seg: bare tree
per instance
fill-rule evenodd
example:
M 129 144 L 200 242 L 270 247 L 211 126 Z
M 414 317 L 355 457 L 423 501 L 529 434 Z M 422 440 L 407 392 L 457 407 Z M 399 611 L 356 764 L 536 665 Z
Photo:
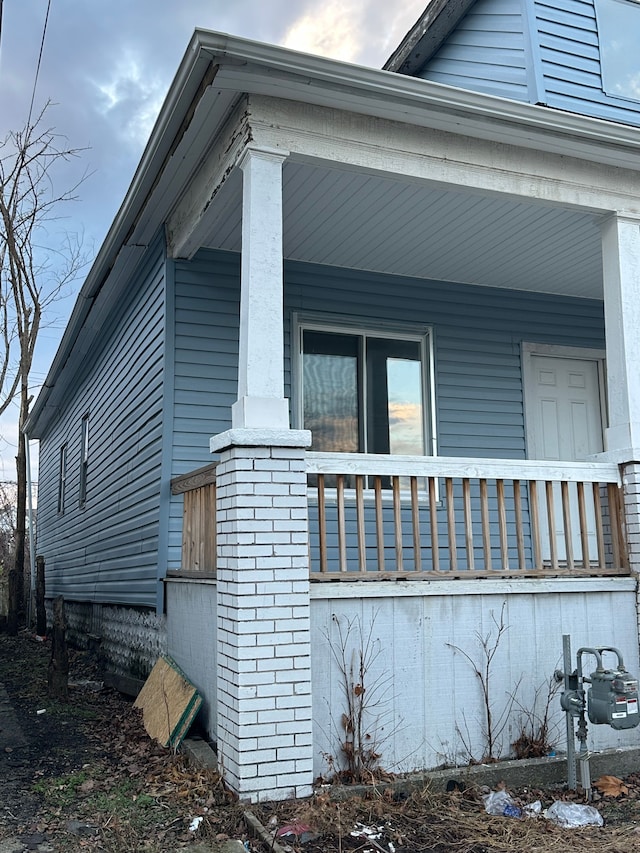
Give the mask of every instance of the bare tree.
M 55 178 L 58 167 L 78 155 L 81 149 L 72 148 L 45 123 L 48 102 L 34 121 L 29 120 L 23 129 L 8 134 L 0 145 L 0 416 L 14 401 L 18 404 L 19 417 L 18 449 L 16 459 L 16 525 L 14 559 L 9 572 L 9 607 L 7 630 L 15 635 L 24 595 L 23 586 L 25 554 L 27 490 L 26 448 L 23 430 L 31 404 L 30 377 L 36 343 L 47 310 L 77 276 L 84 263 L 81 240 L 65 232 L 61 240 L 53 233 L 62 205 L 75 199 L 80 181 L 61 193 L 55 189 Z

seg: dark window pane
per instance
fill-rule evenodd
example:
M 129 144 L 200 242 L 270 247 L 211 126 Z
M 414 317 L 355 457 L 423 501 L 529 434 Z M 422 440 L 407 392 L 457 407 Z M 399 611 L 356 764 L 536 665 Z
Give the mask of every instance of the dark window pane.
M 304 427 L 312 431 L 313 440 L 312 449 L 318 451 L 341 452 L 356 452 L 360 449 L 359 432 L 358 365 L 358 338 L 354 336 L 305 331 L 303 337 L 303 393 Z
M 420 344 L 416 341 L 394 340 L 370 337 L 367 341 L 367 354 L 368 448 L 370 452 L 409 455 L 423 455 L 425 447 L 423 425 L 424 419 Z

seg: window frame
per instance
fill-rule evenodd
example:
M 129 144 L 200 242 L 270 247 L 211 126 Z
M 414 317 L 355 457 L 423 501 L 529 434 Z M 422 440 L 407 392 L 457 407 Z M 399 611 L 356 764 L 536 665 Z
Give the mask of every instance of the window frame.
M 595 0 L 594 6 L 598 44 L 598 55 L 601 89 L 604 95 L 614 102 L 618 101 L 624 104 L 640 104 L 640 95 L 636 96 L 613 91 L 611 87 L 614 76 L 608 68 L 608 60 L 605 60 L 603 47 L 604 41 L 604 30 L 608 28 L 607 17 L 608 11 L 604 9 L 602 0 Z M 637 7 L 638 26 L 640 30 L 640 0 L 604 0 L 605 3 L 615 2 L 622 6 Z
M 434 336 L 432 326 L 400 323 L 390 323 L 319 313 L 310 314 L 294 312 L 292 316 L 292 369 L 291 381 L 292 415 L 298 428 L 304 429 L 303 332 L 309 330 L 333 334 L 351 334 L 365 340 L 370 337 L 418 342 L 420 349 L 423 408 L 422 424 L 424 440 L 425 456 L 437 456 L 436 407 L 434 355 Z M 360 424 L 364 435 L 364 452 L 367 452 L 367 423 L 368 419 L 366 365 L 363 365 L 363 374 L 359 379 L 363 387 L 357 389 L 363 402 L 364 424 Z
M 81 419 L 80 465 L 79 488 L 79 509 L 86 507 L 87 493 L 87 480 L 89 452 L 89 414 L 87 413 Z
M 67 475 L 67 451 L 68 445 L 66 442 L 60 446 L 59 456 L 58 479 L 58 487 L 57 510 L 58 514 L 62 515 L 65 511 L 66 485 Z

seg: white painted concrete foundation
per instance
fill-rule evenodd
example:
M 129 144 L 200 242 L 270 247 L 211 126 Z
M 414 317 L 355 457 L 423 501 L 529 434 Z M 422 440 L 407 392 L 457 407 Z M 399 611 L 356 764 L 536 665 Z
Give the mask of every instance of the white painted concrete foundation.
M 579 647 L 616 646 L 622 651 L 627 668 L 636 675 L 640 672 L 636 623 L 636 586 L 634 578 L 534 579 L 471 580 L 313 584 L 311 590 L 314 741 L 314 776 L 330 772 L 329 755 L 340 766 L 343 731 L 340 719 L 345 711 L 343 677 L 329 646 L 339 647 L 338 625 L 353 625 L 346 659 L 359 655 L 361 639 L 370 636 L 375 659 L 363 684 L 369 704 L 365 728 L 381 756 L 380 763 L 387 770 L 399 773 L 482 760 L 486 750 L 485 719 L 479 680 L 465 654 L 481 667 L 483 663 L 482 638 L 493 642 L 502 611 L 506 627 L 490 670 L 491 703 L 495 721 L 512 704 L 504 726 L 496 723 L 499 756 L 508 757 L 528 714 L 543 712 L 547 683 L 556 668 L 562 668 L 562 634 L 570 634 L 574 657 Z M 638 729 L 616 731 L 608 727 L 589 725 L 589 747 L 596 750 L 638 744 Z M 553 739 L 559 752 L 566 749 L 565 723 L 558 694 L 551 702 Z

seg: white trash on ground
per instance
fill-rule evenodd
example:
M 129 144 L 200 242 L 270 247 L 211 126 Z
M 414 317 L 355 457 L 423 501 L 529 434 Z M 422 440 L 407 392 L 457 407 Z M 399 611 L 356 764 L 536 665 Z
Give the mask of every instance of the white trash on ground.
M 543 816 L 562 827 L 569 828 L 573 828 L 591 825 L 602 826 L 604 822 L 601 814 L 595 807 L 583 804 L 561 801 L 555 801 L 550 807 L 543 812 Z
M 496 790 L 483 795 L 485 810 L 490 815 L 520 818 L 525 817 L 537 817 L 541 815 L 558 825 L 565 828 L 572 828 L 591 825 L 602 826 L 604 822 L 601 814 L 595 807 L 578 803 L 562 801 L 556 801 L 544 811 L 539 800 L 521 807 L 506 790 Z
M 513 817 L 522 817 L 522 810 L 516 803 L 507 791 L 503 790 L 497 791 L 493 791 L 483 796 L 484 803 L 486 812 L 491 815 Z

